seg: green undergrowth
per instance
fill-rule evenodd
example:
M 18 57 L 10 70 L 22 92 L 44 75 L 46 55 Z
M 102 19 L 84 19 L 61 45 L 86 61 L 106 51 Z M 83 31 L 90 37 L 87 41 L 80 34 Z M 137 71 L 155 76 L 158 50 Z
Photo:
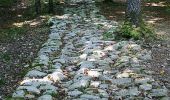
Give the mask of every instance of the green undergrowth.
M 0 29 L 0 42 L 5 42 L 15 39 L 24 34 L 26 34 L 24 33 L 28 30 L 24 27 L 12 27 L 10 28 Z
M 0 0 L 0 8 L 2 6 L 3 7 L 7 7 L 12 5 L 17 2 L 15 1 L 17 0 Z
M 7 62 L 11 60 L 11 55 L 7 53 L 0 52 L 0 58 L 3 62 Z
M 136 27 L 131 24 L 128 22 L 124 22 L 124 23 L 119 25 L 116 29 L 114 28 L 112 28 L 108 31 L 103 33 L 103 39 L 106 40 L 124 40 L 129 39 L 140 40 L 151 41 L 155 41 L 153 40 L 157 39 L 156 34 L 154 30 L 154 28 L 153 28 L 147 24 L 143 22 L 139 27 Z
M 106 40 L 114 40 L 115 38 L 115 33 L 114 35 L 115 29 L 116 28 L 111 28 L 111 29 L 103 33 L 103 39 Z
M 135 27 L 135 26 L 128 22 L 124 22 L 124 23 L 120 25 L 117 29 L 117 37 L 121 37 L 129 39 L 131 38 L 135 40 L 141 40 L 152 41 L 156 39 L 156 34 L 154 30 L 154 28 L 153 28 L 147 24 L 143 22 L 141 23 L 139 27 Z
M 4 84 L 5 84 L 5 80 L 4 80 L 0 78 L 0 86 Z

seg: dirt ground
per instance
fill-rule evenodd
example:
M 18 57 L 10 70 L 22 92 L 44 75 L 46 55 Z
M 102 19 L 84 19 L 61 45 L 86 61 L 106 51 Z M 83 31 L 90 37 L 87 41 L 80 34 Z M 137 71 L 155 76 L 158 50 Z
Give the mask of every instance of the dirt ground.
M 48 26 L 46 26 L 42 20 L 44 18 L 36 17 L 33 19 L 29 19 L 32 20 L 32 23 L 38 22 L 39 23 L 35 26 L 29 26 L 29 21 L 27 26 L 24 26 L 24 29 L 26 29 L 25 33 L 20 34 L 20 35 L 15 38 L 11 38 L 10 41 L 7 37 L 6 39 L 1 37 L 0 47 L 0 100 L 2 95 L 7 97 L 10 96 L 11 92 L 16 88 L 16 84 L 22 79 L 25 74 L 29 69 L 28 67 L 24 67 L 25 65 L 29 65 L 35 58 L 38 51 L 42 44 L 46 40 L 48 36 L 49 30 Z M 18 23 L 22 22 L 24 18 L 20 18 L 16 16 L 18 15 L 22 15 L 24 13 L 25 9 L 20 8 L 19 10 L 17 7 L 17 12 L 15 6 L 11 8 L 0 8 L 0 29 L 1 31 L 11 29 L 9 28 L 18 27 L 13 25 L 14 23 Z M 14 9 L 15 9 L 15 10 L 11 10 Z
M 22 79 L 25 75 L 27 71 L 31 69 L 31 63 L 37 56 L 37 54 L 39 50 L 43 43 L 47 40 L 49 32 L 49 26 L 47 23 L 48 18 L 52 14 L 47 14 L 48 10 L 47 5 L 43 5 L 41 15 L 35 15 L 34 8 L 34 7 L 28 5 L 24 2 L 28 0 L 19 0 L 18 2 L 11 7 L 0 7 L 0 32 L 4 30 L 7 30 L 11 28 L 18 28 L 20 27 L 25 29 L 24 33 L 18 35 L 17 37 L 8 39 L 8 37 L 2 36 L 5 38 L 0 38 L 0 99 L 5 96 L 5 98 L 6 98 L 10 97 L 12 92 L 15 90 L 16 86 Z M 58 5 L 54 7 L 55 11 L 54 14 L 57 15 L 63 15 L 62 6 Z

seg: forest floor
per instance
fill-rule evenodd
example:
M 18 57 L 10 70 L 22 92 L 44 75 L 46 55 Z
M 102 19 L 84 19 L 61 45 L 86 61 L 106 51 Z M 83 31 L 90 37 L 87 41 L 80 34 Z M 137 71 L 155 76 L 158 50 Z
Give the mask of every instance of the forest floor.
M 15 88 L 19 80 L 22 80 L 25 74 L 30 68 L 24 67 L 26 65 L 30 64 L 34 59 L 35 58 L 38 51 L 42 44 L 48 37 L 49 29 L 47 25 L 46 26 L 47 18 L 45 17 L 39 17 L 33 16 L 32 12 L 29 11 L 31 10 L 26 8 L 23 6 L 19 5 L 11 7 L 1 8 L 0 9 L 0 59 L 0 95 L 4 97 L 4 95 L 8 97 Z
M 45 24 L 47 17 L 37 17 L 29 19 L 26 23 L 27 25 L 22 26 L 22 21 L 27 19 L 20 18 L 18 19 L 12 16 L 20 15 L 19 16 L 23 14 L 23 12 L 15 13 L 10 17 L 6 17 L 10 14 L 7 14 L 4 16 L 0 17 L 0 21 L 4 21 L 0 23 L 5 23 L 5 20 L 11 19 L 12 18 L 16 20 L 7 21 L 10 23 L 5 24 L 1 24 L 0 29 L 1 30 L 7 29 L 15 27 L 21 27 L 27 30 L 20 36 L 17 35 L 17 37 L 6 39 L 4 37 L 1 39 L 0 52 L 1 50 L 0 59 L 0 67 L 1 71 L 0 76 L 0 96 L 8 95 L 12 95 L 11 94 L 28 71 L 31 68 L 28 68 L 31 64 L 37 55 L 38 52 L 41 47 L 42 44 L 47 40 L 49 32 L 49 27 Z M 144 47 L 151 50 L 152 52 L 152 56 L 153 60 L 149 63 L 145 63 L 147 69 L 153 70 L 157 72 L 159 74 L 154 75 L 156 79 L 165 83 L 164 85 L 168 88 L 170 88 L 170 84 L 168 75 L 170 75 L 170 68 L 168 67 L 170 63 L 170 53 L 169 55 L 170 49 L 169 43 L 170 38 L 169 21 L 170 15 L 166 14 L 159 14 L 162 13 L 157 11 L 153 12 L 152 11 L 151 9 L 152 14 L 147 15 L 149 11 L 145 12 L 148 17 L 145 19 L 149 22 L 151 22 L 156 29 L 157 33 L 158 33 L 164 38 L 160 41 L 158 41 L 154 43 L 147 43 L 149 44 L 142 46 Z M 121 22 L 122 21 L 124 17 L 119 17 L 124 15 L 124 11 L 121 6 L 119 10 L 119 6 L 113 8 L 107 4 L 99 7 L 100 11 L 99 13 L 100 13 L 110 20 L 120 21 Z M 1 9 L 5 14 L 6 10 L 7 9 Z M 74 69 L 77 70 L 79 69 Z M 105 85 L 104 83 L 103 86 Z

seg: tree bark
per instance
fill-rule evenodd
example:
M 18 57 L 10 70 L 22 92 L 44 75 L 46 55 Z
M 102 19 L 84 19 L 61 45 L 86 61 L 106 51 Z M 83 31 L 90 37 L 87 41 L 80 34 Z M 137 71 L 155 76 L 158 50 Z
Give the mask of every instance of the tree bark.
M 136 26 L 137 28 L 140 24 L 141 18 L 141 0 L 127 0 L 126 16 L 126 21 L 129 21 L 131 24 Z
M 49 13 L 53 13 L 54 12 L 53 1 L 54 0 L 49 0 Z
M 35 8 L 36 14 L 40 14 L 41 12 L 41 1 L 39 0 L 35 0 Z

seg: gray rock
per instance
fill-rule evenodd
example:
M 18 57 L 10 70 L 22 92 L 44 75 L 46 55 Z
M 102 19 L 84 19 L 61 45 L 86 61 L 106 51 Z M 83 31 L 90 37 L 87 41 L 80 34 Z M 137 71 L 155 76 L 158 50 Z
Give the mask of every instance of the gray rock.
M 110 98 L 101 98 L 101 100 L 108 100 Z
M 56 61 L 55 65 L 52 66 L 56 69 L 60 69 L 62 66 L 62 64 L 61 64 L 57 62 Z
M 114 47 L 117 51 L 118 50 L 122 48 L 123 47 L 129 43 L 126 41 L 122 41 L 117 43 L 114 45 Z
M 109 87 L 109 85 L 107 84 L 100 84 L 99 88 L 104 89 L 108 89 Z
M 136 44 L 130 44 L 129 47 L 130 50 L 135 51 L 140 51 L 141 50 L 141 46 Z
M 41 96 L 37 99 L 40 100 L 53 100 L 51 95 L 44 95 L 42 96 Z
M 129 95 L 134 96 L 138 96 L 140 94 L 140 90 L 139 92 L 138 88 L 134 87 L 136 88 L 130 88 L 129 91 Z
M 100 100 L 100 97 L 94 95 L 84 94 L 79 97 L 83 99 L 94 100 Z
M 170 97 L 164 97 L 159 100 L 170 100 Z
M 108 70 L 110 69 L 103 71 L 103 74 L 109 75 L 113 75 L 119 72 L 119 70 Z
M 57 93 L 58 88 L 50 84 L 46 84 L 48 85 L 43 85 L 39 87 L 39 89 L 44 91 L 43 95 L 44 94 L 48 94 Z
M 80 82 L 82 80 L 88 80 L 88 82 L 91 78 L 91 77 L 86 75 L 86 76 L 83 74 L 76 74 L 74 77 L 73 81 L 76 82 Z
M 113 79 L 112 82 L 113 84 L 118 85 L 125 85 L 126 86 L 131 84 L 132 83 L 132 79 L 130 78 L 120 78 L 118 79 Z
M 130 74 L 126 72 L 122 73 L 118 73 L 116 77 L 119 78 L 128 78 Z
M 120 58 L 120 62 L 123 63 L 128 63 L 130 59 L 130 57 L 128 56 L 123 56 Z
M 114 60 L 118 59 L 119 56 L 117 55 L 111 55 L 111 59 Z
M 61 81 L 67 77 L 61 72 L 57 71 L 55 72 L 51 73 L 53 74 L 48 75 L 48 78 L 53 81 L 56 82 Z
M 152 88 L 152 85 L 148 84 L 142 84 L 144 85 L 140 85 L 139 88 L 146 91 L 149 90 L 153 89 Z
M 72 37 L 76 36 L 76 33 L 74 32 L 70 32 L 68 35 Z
M 36 98 L 35 97 L 35 95 L 30 94 L 26 94 L 25 97 L 25 98 L 30 99 Z
M 98 91 L 100 95 L 101 96 L 107 98 L 109 97 L 109 95 L 105 90 L 99 89 L 98 90 Z
M 93 56 L 96 58 L 100 58 L 104 56 L 105 55 L 107 54 L 103 51 L 101 50 L 94 50 L 93 52 Z
M 31 86 L 20 86 L 16 89 L 19 90 L 27 90 L 29 92 L 33 93 L 40 94 L 40 90 L 35 87 Z
M 77 88 L 78 90 L 78 88 L 87 87 L 89 86 L 89 80 L 83 79 L 80 80 L 74 83 L 67 88 L 70 90 L 72 90 Z
M 68 95 L 74 97 L 80 96 L 82 93 L 83 95 L 83 93 L 77 90 L 72 91 L 68 92 Z
M 14 92 L 12 96 L 13 97 L 15 98 L 20 97 L 24 97 L 25 93 L 23 90 L 18 90 Z
M 149 77 L 145 77 L 147 78 L 141 78 L 137 79 L 139 78 L 135 79 L 135 83 L 138 84 L 143 84 L 154 81 L 155 80 Z
M 31 70 L 33 71 L 29 71 L 26 75 L 28 77 L 42 77 L 47 75 L 47 73 L 42 72 L 35 70 Z
M 117 67 L 121 67 L 128 66 L 130 62 L 130 57 L 128 56 L 121 56 L 118 60 L 114 66 Z
M 62 64 L 65 64 L 66 63 L 66 59 L 62 58 L 58 59 L 53 60 L 53 62 L 58 62 Z
M 100 68 L 94 68 L 96 69 L 91 69 L 91 71 L 94 71 L 103 72 L 104 70 Z
M 119 91 L 114 93 L 118 96 L 124 97 L 130 95 L 128 90 L 126 89 L 122 89 Z
M 95 68 L 95 67 L 92 62 L 88 61 L 82 61 L 80 64 L 80 68 Z
M 132 67 L 139 67 L 140 66 L 138 58 L 134 57 L 133 57 L 130 62 Z
M 39 56 L 39 63 L 41 64 L 48 65 L 49 59 L 49 57 L 43 54 Z
M 73 82 L 71 79 L 70 81 L 64 82 L 63 85 L 65 87 L 69 87 Z
M 151 96 L 156 97 L 167 96 L 168 94 L 168 90 L 166 89 L 152 89 Z
M 114 45 L 109 45 L 105 47 L 104 50 L 109 51 L 115 51 L 114 47 L 112 46 Z M 111 54 L 114 56 L 115 56 L 115 55 Z M 118 55 L 116 55 L 116 56 L 117 56 Z
M 150 54 L 146 54 L 148 55 L 144 55 L 139 58 L 143 60 L 146 61 L 153 59 L 152 58 Z
M 112 81 L 112 77 L 109 75 L 103 75 L 99 77 L 99 80 L 102 81 Z
M 148 61 L 152 59 L 151 55 L 151 51 L 143 50 L 142 52 L 138 54 L 138 56 L 141 60 Z
M 91 70 L 87 72 L 89 74 L 87 75 L 93 77 L 97 77 L 102 76 L 100 75 L 102 74 L 97 71 L 91 71 Z
M 85 60 L 87 59 L 87 54 L 83 54 L 79 56 L 80 59 Z
M 53 82 L 49 80 L 44 78 L 45 79 L 26 79 L 21 82 L 21 85 L 28 86 L 39 87 L 41 85 L 51 84 Z
M 60 41 L 61 38 L 59 34 L 57 33 L 51 33 L 49 36 L 50 39 L 55 39 L 53 40 L 59 39 Z
M 102 69 L 106 69 L 104 70 L 108 69 L 109 66 L 110 68 L 110 62 L 108 62 L 104 60 L 98 60 L 96 61 L 95 61 L 98 65 L 102 67 Z
M 91 81 L 90 86 L 98 88 L 97 87 L 102 83 L 99 81 Z
M 61 40 L 56 40 L 48 39 L 47 43 L 44 44 L 47 46 L 59 48 L 62 44 Z

